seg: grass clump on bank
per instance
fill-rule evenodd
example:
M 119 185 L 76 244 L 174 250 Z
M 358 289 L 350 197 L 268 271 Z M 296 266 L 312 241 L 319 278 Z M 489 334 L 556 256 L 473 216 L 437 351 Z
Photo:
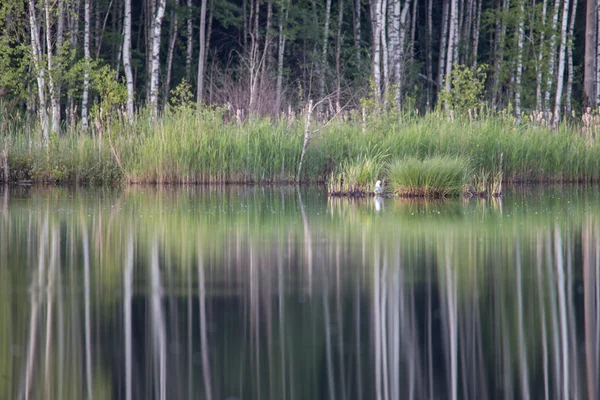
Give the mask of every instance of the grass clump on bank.
M 465 157 L 454 156 L 435 156 L 424 160 L 413 158 L 407 158 L 393 162 L 388 168 L 388 181 L 395 194 L 402 197 L 451 197 L 461 195 L 469 177 L 470 171 L 469 161 Z
M 386 161 L 385 162 L 386 155 L 380 151 L 371 156 L 363 155 L 354 160 L 345 160 L 332 172 L 330 177 L 327 182 L 328 194 L 334 196 L 344 195 L 353 196 L 364 196 L 373 192 L 375 183 L 379 178 Z

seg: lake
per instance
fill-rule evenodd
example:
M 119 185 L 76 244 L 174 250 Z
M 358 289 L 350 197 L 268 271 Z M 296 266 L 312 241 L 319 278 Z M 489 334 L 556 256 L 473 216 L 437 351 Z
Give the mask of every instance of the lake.
M 53 187 L 0 187 L 0 399 L 475 399 L 600 399 L 600 189 L 596 187 L 519 187 L 509 189 L 503 199 L 428 201 L 389 199 L 329 199 L 322 188 L 232 186 L 132 187 L 121 189 L 88 189 Z

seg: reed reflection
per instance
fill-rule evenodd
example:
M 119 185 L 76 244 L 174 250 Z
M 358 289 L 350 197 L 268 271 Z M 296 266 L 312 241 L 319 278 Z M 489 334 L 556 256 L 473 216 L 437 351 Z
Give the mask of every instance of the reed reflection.
M 45 399 L 115 398 L 366 399 L 402 399 L 599 398 L 598 367 L 600 360 L 600 201 L 585 193 L 533 203 L 516 196 L 509 202 L 498 200 L 447 203 L 386 200 L 384 206 L 373 201 L 326 200 L 318 193 L 283 189 L 263 190 L 149 190 L 120 193 L 77 193 L 49 191 L 11 195 L 0 223 L 0 305 L 1 315 L 0 398 Z

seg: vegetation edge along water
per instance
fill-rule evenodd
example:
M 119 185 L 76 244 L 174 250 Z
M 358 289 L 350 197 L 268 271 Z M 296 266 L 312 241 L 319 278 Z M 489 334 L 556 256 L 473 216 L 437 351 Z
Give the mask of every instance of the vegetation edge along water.
M 164 184 L 173 183 L 325 183 L 340 165 L 362 159 L 375 160 L 377 172 L 387 162 L 409 158 L 422 160 L 434 156 L 462 157 L 468 160 L 473 171 L 486 175 L 498 173 L 501 156 L 504 182 L 600 182 L 600 148 L 594 128 L 582 127 L 575 123 L 561 123 L 557 129 L 551 129 L 533 118 L 517 124 L 513 116 L 503 112 L 457 115 L 434 112 L 419 116 L 415 114 L 373 113 L 362 119 L 358 112 L 352 112 L 327 122 L 312 121 L 309 125 L 304 115 L 286 115 L 276 119 L 255 116 L 240 122 L 224 108 L 199 108 L 183 106 L 168 109 L 159 118 L 142 111 L 131 124 L 124 117 L 97 122 L 85 132 L 76 126 L 60 134 L 52 134 L 46 144 L 36 126 L 25 126 L 17 120 L 5 120 L 0 137 L 0 182 L 30 181 L 41 183 L 107 185 L 146 183 Z

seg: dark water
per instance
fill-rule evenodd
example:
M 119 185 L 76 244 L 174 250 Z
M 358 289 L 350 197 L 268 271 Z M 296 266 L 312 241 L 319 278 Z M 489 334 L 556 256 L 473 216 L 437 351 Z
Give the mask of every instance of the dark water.
M 113 191 L 42 188 L 0 190 L 0 399 L 453 399 L 599 399 L 600 299 L 600 190 L 596 188 L 513 189 L 502 201 L 480 200 L 439 202 L 330 200 L 319 190 L 284 188 L 133 188 Z

